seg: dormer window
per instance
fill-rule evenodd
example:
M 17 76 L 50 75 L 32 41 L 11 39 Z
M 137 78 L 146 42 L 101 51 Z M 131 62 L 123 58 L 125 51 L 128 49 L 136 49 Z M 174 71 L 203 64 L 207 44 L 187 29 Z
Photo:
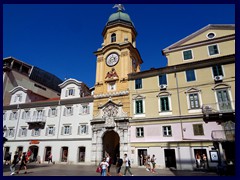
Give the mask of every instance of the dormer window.
M 14 100 L 14 102 L 21 102 L 22 100 L 22 94 L 16 94 Z
M 116 34 L 114 32 L 111 36 L 111 42 L 116 42 Z
M 70 88 L 66 90 L 66 97 L 70 96 L 74 96 L 75 94 L 75 89 L 74 88 Z

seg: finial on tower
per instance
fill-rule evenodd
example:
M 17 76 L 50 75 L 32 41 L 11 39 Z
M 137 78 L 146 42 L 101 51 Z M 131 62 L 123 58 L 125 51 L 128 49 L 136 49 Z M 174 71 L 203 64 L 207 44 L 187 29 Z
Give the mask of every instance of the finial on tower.
M 118 9 L 118 11 L 122 11 L 125 10 L 124 6 L 121 4 L 116 4 L 112 7 L 115 8 L 117 7 Z

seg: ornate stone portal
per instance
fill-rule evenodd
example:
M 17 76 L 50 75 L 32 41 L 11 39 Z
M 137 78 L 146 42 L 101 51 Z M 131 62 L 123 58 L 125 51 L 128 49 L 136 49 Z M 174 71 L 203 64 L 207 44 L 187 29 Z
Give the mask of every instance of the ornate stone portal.
M 106 152 L 111 154 L 110 155 L 114 158 L 116 155 L 116 153 L 119 153 L 122 158 L 124 153 L 128 153 L 129 147 L 129 135 L 128 130 L 129 118 L 126 113 L 122 110 L 122 104 L 117 104 L 113 102 L 112 102 L 110 98 L 109 101 L 104 105 L 99 107 L 99 111 L 98 115 L 94 117 L 95 118 L 91 120 L 92 129 L 93 133 L 92 142 L 92 159 L 91 161 L 96 164 L 98 164 L 102 159 Z

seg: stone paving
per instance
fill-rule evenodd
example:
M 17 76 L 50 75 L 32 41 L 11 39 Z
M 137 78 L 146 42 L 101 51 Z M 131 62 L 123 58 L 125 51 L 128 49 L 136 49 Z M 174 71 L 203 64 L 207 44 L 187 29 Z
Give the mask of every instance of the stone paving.
M 28 169 L 28 173 L 24 175 L 24 170 L 22 169 L 19 174 L 13 175 L 16 176 L 100 176 L 100 174 L 96 172 L 96 166 L 90 165 L 79 165 L 57 164 L 39 164 L 31 163 L 27 165 Z M 132 167 L 131 170 L 134 176 L 216 176 L 218 175 L 214 172 L 194 171 L 173 170 L 167 169 L 156 169 L 157 173 L 153 174 L 154 173 L 149 172 L 143 167 Z M 9 166 L 3 165 L 3 176 L 10 176 L 10 171 Z M 110 171 L 112 176 L 117 176 L 116 169 L 114 165 L 113 164 Z M 124 167 L 123 166 L 121 171 L 123 174 L 124 168 Z M 130 176 L 127 171 L 126 176 Z M 15 168 L 18 169 L 19 165 Z

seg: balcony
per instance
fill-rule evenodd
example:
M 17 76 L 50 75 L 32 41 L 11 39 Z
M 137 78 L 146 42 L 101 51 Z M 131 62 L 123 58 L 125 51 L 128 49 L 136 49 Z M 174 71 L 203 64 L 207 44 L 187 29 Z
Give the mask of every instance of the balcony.
M 203 118 L 205 122 L 215 121 L 219 123 L 224 122 L 230 120 L 234 122 L 235 122 L 235 101 L 227 101 L 223 102 L 207 104 L 203 104 L 202 108 Z
M 231 129 L 233 130 L 218 130 L 212 131 L 211 135 L 213 140 L 216 141 L 235 141 L 235 129 Z
M 31 117 L 27 119 L 26 118 L 26 123 L 30 124 L 29 125 L 29 129 L 33 129 L 38 128 L 43 129 L 45 125 L 46 121 L 46 116 L 33 116 Z

